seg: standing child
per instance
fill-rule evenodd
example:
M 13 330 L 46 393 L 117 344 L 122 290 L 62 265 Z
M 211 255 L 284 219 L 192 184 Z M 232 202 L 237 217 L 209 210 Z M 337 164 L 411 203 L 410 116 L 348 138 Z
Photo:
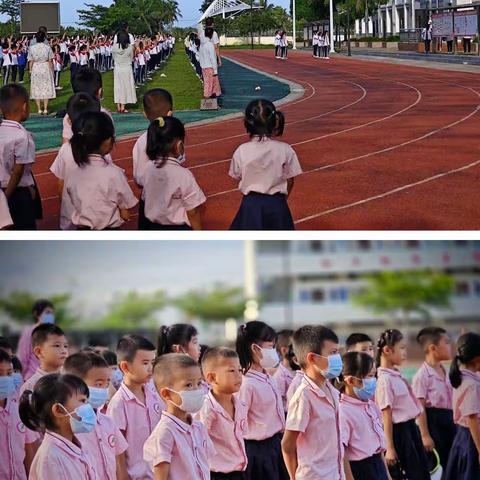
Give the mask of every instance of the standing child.
M 315 58 L 319 57 L 318 56 L 319 42 L 319 36 L 318 31 L 315 31 L 312 38 L 313 56 Z
M 200 356 L 200 347 L 197 329 L 193 325 L 180 323 L 169 326 L 161 326 L 159 330 L 157 345 L 157 357 L 169 353 L 183 353 L 189 356 L 198 363 Z
M 123 480 L 128 479 L 125 458 L 125 452 L 128 446 L 125 439 L 112 419 L 100 412 L 102 408 L 108 400 L 108 388 L 110 383 L 111 373 L 107 363 L 101 356 L 92 352 L 80 352 L 70 356 L 66 359 L 63 371 L 68 374 L 74 375 L 82 379 L 89 388 L 89 402 L 96 414 L 96 425 L 92 432 L 79 434 L 79 439 L 82 445 L 82 449 L 94 459 L 94 467 L 100 480 Z
M 81 168 L 72 171 L 66 179 L 65 190 L 73 207 L 72 222 L 79 230 L 94 230 L 117 229 L 127 221 L 130 216 L 129 212 L 138 202 L 129 185 L 123 170 L 108 161 L 106 157 L 111 151 L 114 145 L 115 133 L 113 124 L 108 115 L 101 112 L 87 112 L 80 116 L 73 125 L 74 134 L 70 142 L 75 163 Z
M 212 480 L 246 480 L 245 471 L 248 463 L 243 436 L 246 432 L 247 413 L 247 406 L 239 399 L 237 394 L 242 384 L 242 370 L 237 353 L 233 350 L 222 347 L 207 349 L 202 359 L 202 371 L 210 387 L 207 397 L 198 415 L 199 420 L 205 425 L 215 448 L 215 454 L 209 458 L 209 464 Z
M 192 419 L 192 415 L 200 411 L 205 399 L 205 393 L 202 387 L 202 377 L 199 365 L 190 357 L 184 354 L 172 353 L 157 358 L 154 368 L 154 380 L 156 388 L 166 405 L 161 418 L 153 432 L 145 443 L 143 450 L 144 459 L 150 466 L 150 478 L 157 480 L 172 480 L 183 479 L 210 480 L 209 462 L 209 453 L 213 453 L 213 446 L 208 445 L 210 441 L 205 426 L 200 422 Z
M 459 338 L 457 344 L 457 354 L 454 358 L 450 368 L 450 381 L 454 389 L 453 394 L 453 400 L 454 420 L 457 425 L 457 432 L 451 450 L 445 480 L 478 480 L 480 476 L 480 374 L 480 335 L 473 333 L 466 333 Z
M 61 74 L 63 67 L 61 52 L 59 44 L 54 47 L 54 53 L 53 64 L 54 68 L 55 88 L 57 90 L 62 90 L 62 87 L 60 85 L 60 80 Z
M 19 410 L 21 419 L 27 428 L 35 431 L 44 433 L 44 439 L 34 458 L 30 471 L 29 480 L 43 480 L 47 478 L 97 480 L 97 473 L 94 469 L 94 464 L 90 456 L 84 451 L 76 435 L 85 432 L 90 432 L 95 428 L 96 420 L 95 413 L 88 402 L 89 392 L 87 385 L 78 377 L 71 375 L 49 374 L 39 380 L 33 392 L 27 391 L 21 396 Z
M 241 145 L 235 151 L 230 167 L 229 175 L 233 178 L 240 181 L 239 188 L 243 195 L 243 199 L 239 210 L 230 228 L 234 230 L 294 230 L 294 225 L 287 201 L 294 185 L 294 177 L 303 173 L 296 154 L 290 145 L 273 139 L 282 135 L 284 130 L 285 119 L 283 113 L 277 110 L 272 102 L 260 99 L 250 102 L 246 109 L 244 123 L 246 129 L 250 136 L 250 141 Z
M 440 461 L 444 471 L 446 471 L 449 455 L 456 430 L 453 418 L 452 402 L 453 390 L 446 371 L 441 362 L 451 361 L 451 343 L 446 331 L 442 328 L 436 327 L 427 327 L 418 332 L 417 339 L 425 354 L 425 360 L 413 379 L 413 391 L 424 409 L 418 420 L 423 444 L 427 451 L 432 451 L 434 447 L 440 456 Z
M 372 339 L 367 335 L 363 333 L 352 333 L 346 340 L 346 352 L 361 352 L 369 354 L 373 359 L 375 355 L 375 348 Z
M 11 358 L 5 351 L 1 350 L 0 353 L 0 442 L 3 447 L 0 451 L 0 478 L 12 480 L 26 480 L 29 472 L 31 463 L 39 445 L 38 434 L 30 430 L 26 429 L 19 416 L 18 403 L 16 396 L 16 391 L 13 373 L 13 366 Z
M 0 110 L 3 116 L 0 125 L 0 187 L 4 192 L 7 199 L 14 230 L 36 230 L 36 218 L 41 218 L 41 202 L 32 171 L 35 160 L 35 145 L 32 136 L 21 124 L 29 118 L 30 112 L 28 92 L 21 85 L 10 84 L 0 88 Z
M 414 420 L 422 414 L 422 408 L 407 381 L 401 374 L 398 368 L 406 359 L 406 342 L 401 332 L 395 329 L 390 329 L 383 332 L 378 341 L 376 359 L 378 382 L 376 392 L 376 402 L 382 411 L 383 421 L 387 443 L 386 459 L 389 468 L 402 468 L 410 480 L 429 480 L 430 478 L 427 459 L 419 430 Z
M 198 185 L 191 171 L 183 166 L 186 160 L 185 151 L 185 129 L 181 121 L 173 117 L 159 117 L 150 124 L 148 131 L 146 153 L 151 162 L 144 172 L 144 185 L 142 197 L 145 203 L 145 230 L 202 230 L 200 207 L 206 202 L 206 197 Z
M 342 360 L 338 348 L 338 339 L 335 333 L 326 327 L 316 325 L 302 327 L 295 332 L 293 338 L 293 347 L 298 362 L 305 372 L 301 382 L 289 404 L 285 434 L 282 441 L 283 454 L 290 478 L 300 480 L 315 479 L 344 480 L 343 449 L 341 444 L 339 414 L 339 394 L 329 381 L 338 377 L 342 371 Z
M 153 390 L 147 387 L 147 383 L 152 377 L 153 363 L 155 359 L 155 347 L 146 339 L 137 335 L 129 335 L 120 339 L 117 348 L 117 355 L 120 367 L 124 375 L 123 383 L 109 402 L 107 413 L 114 421 L 124 436 L 129 446 L 126 452 L 126 458 L 127 470 L 131 480 L 142 480 L 154 478 L 148 463 L 143 458 L 143 446 L 159 421 L 163 402 Z
M 376 384 L 374 361 L 372 357 L 366 353 L 354 352 L 348 352 L 343 357 L 343 391 L 340 402 L 340 417 L 341 437 L 345 450 L 345 466 L 347 477 L 356 480 L 389 480 L 384 453 L 386 449 L 386 441 L 382 423 L 382 415 L 380 410 L 373 400 L 375 394 Z
M 278 29 L 275 33 L 274 42 L 274 50 L 276 60 L 281 58 L 281 44 L 280 46 L 281 38 L 281 33 Z
M 276 381 L 281 395 L 284 408 L 284 411 L 287 412 L 288 403 L 287 402 L 286 395 L 289 387 L 293 379 L 294 373 L 293 369 L 291 367 L 291 361 L 288 355 L 290 346 L 292 342 L 293 330 L 283 330 L 277 333 L 277 340 L 276 344 L 277 352 L 281 360 L 277 370 L 273 375 L 273 377 Z
M 20 394 L 27 390 L 33 391 L 34 388 L 39 379 L 48 374 L 53 373 L 59 373 L 68 355 L 68 343 L 63 331 L 57 325 L 46 323 L 38 326 L 33 330 L 31 339 L 34 354 L 37 358 L 39 362 L 39 366 L 35 372 L 21 387 Z
M 261 321 L 252 321 L 240 326 L 237 336 L 236 348 L 243 371 L 244 377 L 239 396 L 248 407 L 247 424 L 247 433 L 244 437 L 248 460 L 247 473 L 247 480 L 266 478 L 270 480 L 280 480 L 289 479 L 283 460 L 281 450 L 281 438 L 285 425 L 285 419 L 282 398 L 275 381 L 266 370 L 276 367 L 280 361 L 275 347 L 276 333 L 271 327 Z

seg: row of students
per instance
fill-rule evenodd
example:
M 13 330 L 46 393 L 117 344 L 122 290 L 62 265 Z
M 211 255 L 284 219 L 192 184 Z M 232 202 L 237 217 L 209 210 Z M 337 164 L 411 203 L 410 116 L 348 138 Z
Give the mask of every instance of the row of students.
M 330 41 L 328 32 L 323 32 L 315 31 L 312 39 L 313 53 L 313 57 L 318 58 L 329 59 Z
M 27 43 L 24 38 L 20 41 L 10 37 L 1 42 L 2 52 L 0 56 L 0 70 L 3 77 L 3 86 L 11 82 L 15 83 L 17 80 L 17 73 L 18 75 L 19 84 L 24 82 L 24 76 L 27 63 L 28 50 L 27 47 Z
M 274 43 L 274 50 L 275 58 L 278 59 L 287 60 L 288 56 L 288 39 L 285 31 L 278 30 L 275 32 Z

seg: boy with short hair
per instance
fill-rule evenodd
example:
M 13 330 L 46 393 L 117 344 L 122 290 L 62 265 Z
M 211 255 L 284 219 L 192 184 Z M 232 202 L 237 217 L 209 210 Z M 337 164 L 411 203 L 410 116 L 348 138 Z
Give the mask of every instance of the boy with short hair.
M 26 390 L 33 391 L 35 385 L 41 377 L 51 373 L 59 373 L 68 355 L 68 342 L 62 329 L 54 324 L 45 323 L 38 326 L 32 331 L 32 343 L 34 355 L 39 359 L 39 366 L 33 375 L 24 383 L 20 389 L 20 395 Z
M 352 333 L 346 340 L 346 352 L 355 352 L 366 353 L 372 357 L 374 357 L 375 349 L 374 344 L 371 338 L 367 334 L 361 333 Z
M 145 338 L 138 335 L 127 335 L 120 339 L 117 348 L 117 355 L 120 368 L 124 375 L 124 379 L 120 387 L 108 404 L 107 413 L 114 421 L 124 436 L 129 446 L 126 451 L 127 470 L 131 480 L 153 479 L 153 475 L 148 464 L 143 458 L 142 447 L 160 419 L 162 402 L 157 393 L 152 390 L 147 384 L 152 376 L 153 366 L 156 350 L 153 344 Z
M 36 219 L 40 216 L 41 206 L 32 171 L 35 160 L 35 144 L 32 136 L 21 124 L 29 118 L 30 112 L 28 93 L 24 87 L 16 84 L 10 84 L 0 88 L 0 108 L 3 118 L 0 124 L 0 187 L 6 196 L 14 230 L 36 230 Z
M 210 387 L 207 397 L 197 417 L 206 427 L 216 451 L 215 455 L 209 457 L 209 464 L 212 480 L 242 480 L 246 479 L 245 473 L 248 461 L 245 449 L 244 437 L 247 427 L 247 406 L 237 395 L 242 383 L 242 369 L 238 355 L 234 350 L 223 347 L 215 347 L 207 350 L 202 359 L 202 371 L 205 378 Z
M 339 392 L 331 385 L 330 380 L 339 376 L 342 370 L 342 360 L 339 353 L 338 338 L 332 330 L 322 326 L 312 325 L 302 327 L 296 331 L 293 337 L 293 348 L 298 361 L 305 373 L 289 404 L 285 433 L 282 442 L 283 455 L 290 477 L 300 480 L 314 478 L 345 480 L 343 452 L 340 436 L 339 413 Z
M 424 412 L 417 418 L 422 438 L 422 442 L 426 450 L 431 451 L 434 447 L 439 454 L 442 467 L 446 470 L 449 455 L 456 432 L 456 428 L 453 419 L 452 403 L 453 391 L 447 371 L 441 362 L 452 360 L 451 347 L 451 342 L 445 329 L 437 327 L 428 327 L 421 330 L 417 336 L 417 341 L 421 346 L 425 355 L 425 361 L 414 376 L 412 388 L 415 395 L 422 405 Z
M 108 400 L 108 388 L 110 383 L 111 373 L 107 363 L 101 356 L 93 352 L 82 351 L 70 356 L 66 359 L 63 369 L 64 373 L 75 375 L 82 379 L 87 385 L 90 391 L 89 402 L 96 413 L 96 427 L 92 432 L 77 434 L 82 446 L 82 450 L 86 451 L 95 461 L 95 470 L 101 479 L 110 480 L 123 480 L 128 479 L 125 457 L 125 452 L 128 446 L 127 442 L 111 418 L 103 414 L 100 410 Z
M 151 467 L 152 477 L 156 480 L 185 479 L 207 480 L 211 477 L 208 460 L 210 448 L 213 451 L 205 426 L 200 422 L 192 419 L 192 415 L 198 412 L 202 406 L 205 398 L 205 392 L 202 386 L 203 380 L 199 364 L 188 355 L 176 353 L 170 353 L 158 357 L 154 369 L 154 381 L 157 390 L 167 406 L 157 426 L 144 445 L 144 458 Z

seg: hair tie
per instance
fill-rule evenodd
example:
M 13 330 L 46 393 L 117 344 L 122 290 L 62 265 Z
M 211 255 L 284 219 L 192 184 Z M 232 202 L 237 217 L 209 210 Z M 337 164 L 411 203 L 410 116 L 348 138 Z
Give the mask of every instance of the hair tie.
M 84 132 L 83 131 L 79 131 L 78 134 L 78 135 L 83 136 L 84 134 Z
M 159 127 L 162 128 L 165 126 L 165 121 L 163 117 L 158 117 L 157 120 L 159 124 Z

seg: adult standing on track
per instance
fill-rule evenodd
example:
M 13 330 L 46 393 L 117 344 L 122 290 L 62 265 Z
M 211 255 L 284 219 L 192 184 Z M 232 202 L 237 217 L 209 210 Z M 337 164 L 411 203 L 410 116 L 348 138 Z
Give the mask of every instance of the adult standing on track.
M 421 34 L 423 42 L 424 42 L 425 52 L 426 55 L 430 53 L 430 48 L 432 37 L 432 30 L 431 21 L 430 19 L 425 28 L 422 29 L 422 33 Z
M 125 30 L 118 32 L 117 39 L 117 43 L 115 43 L 112 50 L 114 62 L 114 100 L 117 105 L 117 111 L 120 113 L 129 113 L 125 108 L 125 104 L 133 104 L 137 103 L 137 97 L 135 89 L 135 85 L 132 67 L 134 56 L 134 49 L 132 44 L 130 44 L 129 34 Z
M 218 97 L 222 94 L 218 74 L 218 67 L 216 51 L 212 39 L 214 31 L 210 26 L 205 29 L 205 41 L 201 44 L 199 53 L 200 57 L 200 63 L 202 70 L 204 82 L 204 98 L 213 98 Z

